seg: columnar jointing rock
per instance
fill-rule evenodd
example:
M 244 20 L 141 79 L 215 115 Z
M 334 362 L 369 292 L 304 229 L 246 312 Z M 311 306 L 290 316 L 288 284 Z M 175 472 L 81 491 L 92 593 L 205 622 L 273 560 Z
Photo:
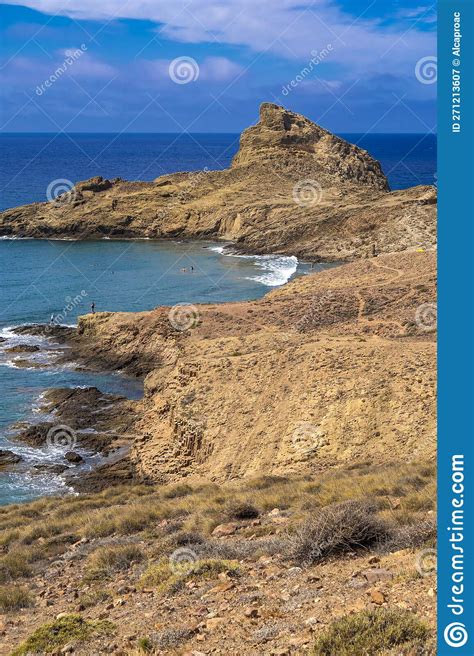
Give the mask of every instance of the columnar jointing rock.
M 127 182 L 120 179 L 112 181 L 95 178 L 78 184 L 63 202 L 38 203 L 9 210 L 0 214 L 0 235 L 39 237 L 114 238 L 169 238 L 174 236 L 234 240 L 242 251 L 257 253 L 283 253 L 313 260 L 350 260 L 370 254 L 374 248 L 378 253 L 434 247 L 436 242 L 435 212 L 436 196 L 434 187 L 422 186 L 391 193 L 379 163 L 365 151 L 333 135 L 304 117 L 273 104 L 265 103 L 261 105 L 259 122 L 242 133 L 240 147 L 229 169 L 172 174 L 158 178 L 153 182 Z

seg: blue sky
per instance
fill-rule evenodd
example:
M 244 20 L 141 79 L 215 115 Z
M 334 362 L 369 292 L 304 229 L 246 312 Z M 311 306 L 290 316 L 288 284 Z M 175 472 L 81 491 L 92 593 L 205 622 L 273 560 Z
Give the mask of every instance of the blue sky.
M 436 6 L 412 1 L 362 0 L 220 0 L 55 0 L 10 0 L 10 4 L 0 2 L 0 41 L 1 127 L 5 132 L 183 132 L 237 132 L 255 121 L 260 101 L 273 101 L 302 113 L 334 132 L 428 132 L 436 127 L 436 85 L 429 79 L 420 80 L 419 61 L 431 62 L 436 55 Z

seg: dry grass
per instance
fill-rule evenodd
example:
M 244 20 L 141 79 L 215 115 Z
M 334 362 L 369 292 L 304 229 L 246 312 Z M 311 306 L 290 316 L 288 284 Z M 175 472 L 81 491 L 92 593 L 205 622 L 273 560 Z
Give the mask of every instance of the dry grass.
M 119 546 L 102 547 L 93 552 L 88 559 L 86 566 L 86 580 L 90 581 L 106 579 L 121 571 L 127 571 L 133 563 L 137 563 L 145 560 L 145 555 L 142 549 L 135 545 L 117 545 Z
M 17 504 L 0 508 L 0 544 L 7 552 L 0 556 L 0 584 L 29 576 L 46 561 L 64 553 L 72 543 L 84 537 L 91 539 L 126 536 L 141 536 L 155 541 L 154 556 L 167 556 L 179 545 L 200 544 L 199 557 L 233 558 L 235 553 L 252 559 L 271 547 L 272 536 L 278 530 L 278 525 L 266 519 L 266 513 L 276 508 L 287 512 L 289 532 L 309 531 L 308 527 L 324 508 L 336 504 L 372 498 L 380 509 L 372 518 L 376 523 L 385 522 L 391 526 L 392 548 L 417 547 L 427 542 L 431 546 L 433 538 L 432 524 L 435 519 L 435 468 L 429 464 L 373 466 L 367 462 L 353 467 L 334 471 L 314 477 L 287 478 L 274 476 L 263 476 L 222 486 L 181 484 L 166 486 L 148 486 L 138 485 L 110 488 L 100 493 L 60 499 L 42 499 L 26 504 Z M 249 549 L 237 540 L 226 545 L 226 550 L 208 538 L 216 526 L 230 520 L 242 526 L 240 538 L 251 535 L 262 536 Z M 353 538 L 342 540 L 342 544 L 359 543 L 355 533 Z M 258 515 L 261 521 L 260 526 L 252 526 L 250 521 Z M 106 563 L 97 570 L 109 571 Z
M 27 588 L 15 585 L 4 585 L 0 587 L 0 611 L 7 612 L 15 611 L 35 605 L 33 597 Z
M 179 590 L 188 580 L 199 580 L 216 578 L 220 572 L 227 572 L 231 575 L 237 576 L 239 572 L 238 564 L 234 561 L 213 559 L 205 559 L 173 565 L 168 559 L 163 559 L 156 564 L 152 565 L 145 571 L 140 580 L 140 586 L 143 588 L 157 588 L 159 592 L 168 593 L 172 593 Z

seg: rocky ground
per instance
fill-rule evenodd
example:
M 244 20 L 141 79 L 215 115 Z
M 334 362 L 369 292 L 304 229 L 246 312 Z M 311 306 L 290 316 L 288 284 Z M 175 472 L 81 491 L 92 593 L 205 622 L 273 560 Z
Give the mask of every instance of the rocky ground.
M 164 483 L 190 476 L 196 480 L 229 480 L 266 472 L 277 474 L 314 473 L 345 463 L 369 460 L 380 463 L 393 458 L 428 458 L 434 456 L 435 432 L 435 253 L 406 253 L 382 256 L 305 276 L 255 302 L 185 307 L 178 330 L 172 308 L 163 308 L 141 313 L 100 313 L 83 317 L 72 343 L 73 358 L 144 375 L 145 397 L 136 404 L 137 419 L 132 430 L 137 436 L 130 451 L 133 464 L 142 475 Z
M 44 499 L 21 506 L 0 509 L 3 553 L 0 558 L 0 654 L 85 654 L 143 655 L 260 654 L 269 655 L 304 654 L 420 656 L 434 654 L 435 598 L 434 551 L 434 466 L 420 463 L 414 465 L 362 466 L 315 477 L 262 477 L 231 486 L 199 485 L 114 487 L 100 494 L 62 499 Z M 348 650 L 338 646 L 341 636 Z M 362 629 L 370 625 L 369 636 Z
M 98 239 L 103 238 L 199 238 L 232 240 L 243 251 L 257 253 L 282 253 L 313 261 L 351 260 L 371 254 L 433 247 L 436 243 L 436 193 L 434 187 L 422 186 L 389 193 L 387 181 L 378 162 L 365 151 L 333 135 L 304 117 L 269 103 L 261 105 L 259 122 L 242 133 L 239 150 L 229 170 L 169 174 L 149 183 L 95 178 L 78 184 L 67 194 L 53 202 L 37 203 L 0 212 L 0 235 L 17 237 Z

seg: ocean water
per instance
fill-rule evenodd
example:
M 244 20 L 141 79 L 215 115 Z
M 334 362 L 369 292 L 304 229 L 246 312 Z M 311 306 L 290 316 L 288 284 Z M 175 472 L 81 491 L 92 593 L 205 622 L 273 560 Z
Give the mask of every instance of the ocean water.
M 91 242 L 17 240 L 0 240 L 0 337 L 6 341 L 0 341 L 0 449 L 12 449 L 24 458 L 23 470 L 15 472 L 0 471 L 0 503 L 24 501 L 38 496 L 66 492 L 64 480 L 59 476 L 31 473 L 30 465 L 47 462 L 64 462 L 64 452 L 50 448 L 32 449 L 12 440 L 12 424 L 16 421 L 41 419 L 37 409 L 42 393 L 50 387 L 96 386 L 105 392 L 121 393 L 131 398 L 139 398 L 142 390 L 139 382 L 117 374 L 100 375 L 75 371 L 73 366 L 59 366 L 54 362 L 58 346 L 42 338 L 15 335 L 11 328 L 31 322 L 47 323 L 52 315 L 58 323 L 74 325 L 78 316 L 89 311 L 92 301 L 98 311 L 136 311 L 180 303 L 219 302 L 257 298 L 295 276 L 307 273 L 310 267 L 293 257 L 263 256 L 232 256 L 222 252 L 222 246 L 204 242 L 101 241 Z M 172 171 L 227 167 L 238 148 L 238 135 L 10 135 L 0 135 L 0 209 L 45 199 L 46 189 L 52 180 L 65 179 L 75 182 L 97 175 L 149 180 Z M 436 176 L 436 138 L 432 135 L 341 135 L 366 149 L 380 161 L 393 189 L 419 184 L 434 184 Z M 10 354 L 7 349 L 21 342 L 39 346 L 41 351 L 29 354 Z M 17 359 L 27 360 L 26 367 L 18 366 Z

